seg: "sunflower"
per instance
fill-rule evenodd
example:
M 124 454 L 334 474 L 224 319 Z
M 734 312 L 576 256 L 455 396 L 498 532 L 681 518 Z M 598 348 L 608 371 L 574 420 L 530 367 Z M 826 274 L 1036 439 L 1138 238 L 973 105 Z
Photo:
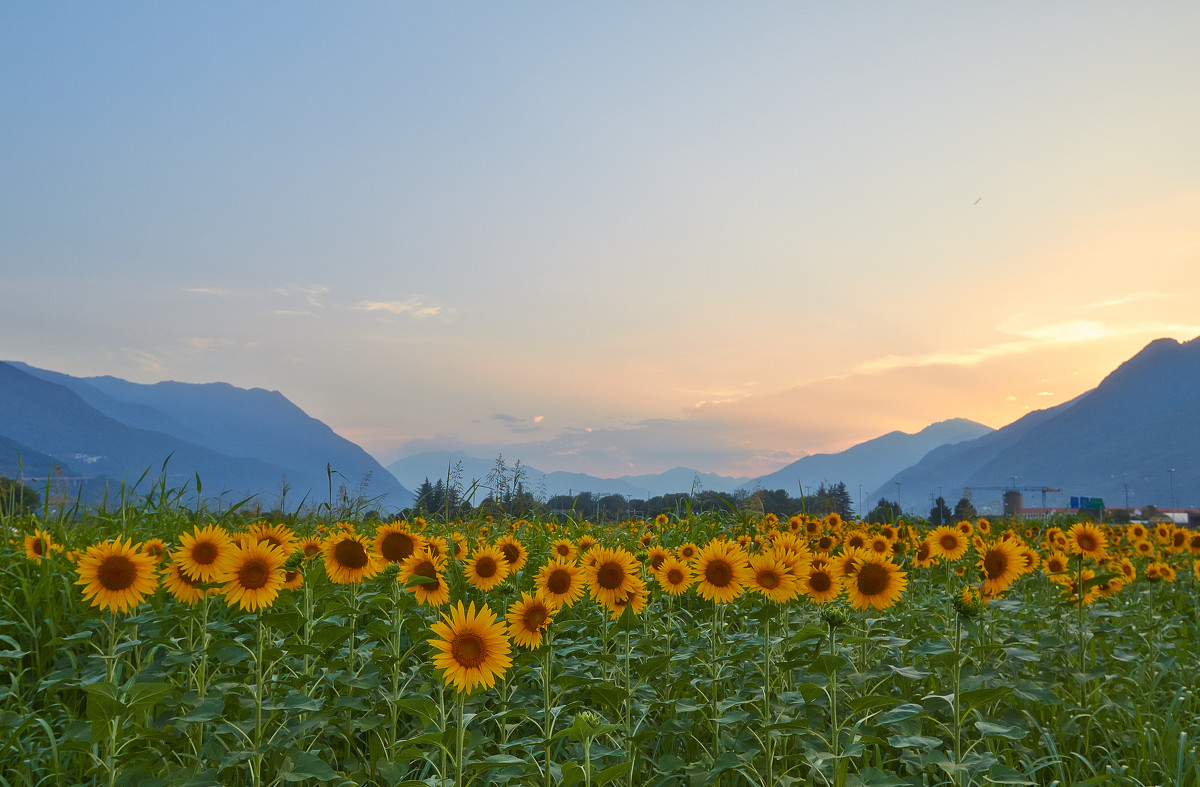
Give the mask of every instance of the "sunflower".
M 504 581 L 511 571 L 509 564 L 497 546 L 487 546 L 478 550 L 467 560 L 465 569 L 467 582 L 474 587 L 484 591 L 490 590 Z
M 368 544 L 364 537 L 343 531 L 329 536 L 325 541 L 323 547 L 325 569 L 330 580 L 337 584 L 359 584 L 379 573 L 384 562 Z
M 1139 554 L 1145 556 L 1151 556 L 1155 554 L 1155 547 L 1153 543 L 1146 539 L 1142 539 L 1134 542 L 1134 550 Z
M 1145 574 L 1146 578 L 1151 581 L 1157 581 L 1174 582 L 1176 579 L 1176 573 L 1173 567 L 1164 562 L 1156 561 L 1147 566 Z
M 549 604 L 541 595 L 527 592 L 509 606 L 507 616 L 509 637 L 517 646 L 529 649 L 541 647 L 544 633 L 552 621 L 555 609 L 553 604 Z
M 1046 575 L 1056 575 L 1065 573 L 1069 568 L 1069 559 L 1067 555 L 1056 551 L 1046 558 L 1043 565 L 1043 570 Z
M 928 537 L 934 552 L 934 556 L 952 562 L 959 560 L 965 555 L 968 548 L 967 538 L 960 528 L 946 525 L 936 528 Z
M 322 550 L 322 539 L 312 536 L 305 536 L 297 541 L 296 549 L 302 552 L 305 558 L 311 558 L 319 554 Z
M 1141 523 L 1132 523 L 1127 529 L 1126 534 L 1127 540 L 1134 542 L 1148 538 L 1148 532 L 1145 526 Z
M 33 534 L 24 536 L 24 549 L 27 558 L 31 560 L 40 560 L 47 556 L 54 546 L 54 542 L 50 535 L 42 528 L 36 528 Z
M 632 581 L 636 578 L 640 565 L 634 556 L 623 548 L 612 549 L 597 547 L 588 554 L 594 558 L 592 565 L 584 567 L 583 572 L 593 598 L 607 606 L 625 598 L 632 587 Z
M 1123 557 L 1116 563 L 1115 570 L 1121 574 L 1126 582 L 1131 582 L 1136 579 L 1137 575 L 1136 567 L 1128 557 Z
M 589 534 L 585 534 L 578 539 L 578 548 L 581 553 L 587 552 L 595 545 L 596 541 L 594 537 Z
M 568 538 L 559 538 L 552 543 L 551 548 L 551 554 L 556 558 L 568 561 L 574 561 L 578 554 L 578 549 L 574 543 Z
M 871 538 L 867 545 L 868 550 L 878 555 L 888 555 L 892 554 L 892 541 L 882 535 L 878 535 Z
M 866 533 L 861 530 L 854 530 L 847 535 L 844 540 L 844 545 L 849 548 L 859 549 L 867 547 L 868 542 L 868 537 Z
M 1187 550 L 1188 542 L 1188 534 L 1186 530 L 1174 526 L 1168 545 L 1168 551 L 1172 554 L 1180 554 Z
M 866 549 L 847 548 L 840 554 L 832 557 L 830 561 L 838 576 L 845 578 L 853 576 L 856 572 L 864 559 L 871 555 Z
M 582 597 L 584 590 L 584 582 L 581 571 L 573 562 L 565 559 L 553 559 L 539 569 L 535 582 L 535 587 L 540 594 L 556 606 L 571 606 Z
M 677 557 L 672 556 L 665 559 L 655 574 L 655 578 L 664 591 L 671 595 L 682 595 L 695 581 L 695 576 L 689 564 Z
M 647 561 L 652 572 L 656 571 L 660 567 L 662 563 L 670 554 L 667 550 L 660 546 L 653 546 L 648 549 L 647 556 Z
M 232 564 L 228 577 L 222 588 L 227 604 L 232 607 L 235 603 L 243 610 L 257 610 L 272 605 L 285 581 L 284 565 L 288 557 L 280 548 L 263 541 L 250 541 L 234 549 Z
M 773 601 L 782 603 L 792 600 L 800 591 L 796 576 L 790 571 L 786 563 L 773 554 L 751 555 L 749 562 L 751 573 L 749 585 L 751 590 L 760 594 Z
M 504 558 L 509 564 L 511 573 L 515 573 L 521 570 L 527 562 L 528 556 L 528 551 L 524 545 L 514 536 L 506 536 L 498 541 L 496 545 L 501 552 Z
M 676 556 L 683 561 L 689 563 L 695 559 L 700 552 L 699 546 L 691 542 L 687 542 L 676 549 Z
M 925 538 L 920 544 L 914 557 L 914 562 L 918 567 L 927 568 L 937 563 L 938 558 L 934 553 L 934 548 L 929 538 Z
M 741 595 L 745 590 L 746 583 L 750 580 L 751 571 L 747 556 L 741 549 L 726 541 L 713 539 L 700 553 L 696 559 L 695 569 L 698 580 L 697 591 L 706 600 L 717 602 L 729 602 Z
M 1081 579 L 1086 588 L 1087 583 L 1096 576 L 1095 571 L 1091 569 L 1083 569 L 1078 577 L 1075 573 L 1064 574 L 1063 579 L 1059 581 L 1064 595 L 1071 601 L 1077 604 L 1081 601 L 1079 594 L 1079 580 Z M 1100 588 L 1094 584 L 1083 593 L 1082 604 L 1091 604 L 1100 594 Z
M 172 597 L 185 604 L 192 605 L 203 599 L 206 594 L 205 588 L 197 581 L 189 577 L 182 569 L 179 563 L 172 559 L 163 570 L 162 583 Z
M 210 525 L 202 529 L 195 527 L 193 533 L 180 535 L 180 547 L 173 552 L 174 559 L 190 578 L 202 583 L 225 582 L 232 563 L 234 543 L 226 531 L 215 525 Z
M 158 584 L 158 571 L 153 557 L 141 551 L 129 541 L 119 538 L 89 547 L 81 558 L 76 570 L 79 577 L 76 583 L 83 586 L 83 595 L 93 606 L 116 613 L 124 612 L 140 604 L 144 598 L 155 590 Z
M 1103 557 L 1107 546 L 1107 538 L 1099 528 L 1090 522 L 1081 522 L 1073 525 L 1067 533 L 1068 547 L 1072 554 L 1077 554 L 1096 559 Z
M 304 582 L 304 578 L 303 573 L 298 570 L 292 571 L 285 570 L 284 577 L 284 582 L 281 589 L 290 590 L 295 590 L 301 588 Z
M 450 552 L 449 544 L 445 538 L 439 536 L 427 537 L 424 544 L 424 551 L 434 557 L 445 556 Z
M 263 541 L 277 547 L 286 555 L 290 555 L 296 548 L 296 534 L 283 524 L 266 524 L 260 523 L 251 526 L 248 531 L 256 540 Z
M 1194 574 L 1198 582 L 1200 582 L 1200 559 L 1193 562 L 1193 568 Z
M 402 523 L 385 525 L 377 529 L 374 540 L 374 549 L 386 563 L 401 563 L 410 556 L 420 551 L 424 545 L 424 540 L 422 536 L 410 532 L 406 525 Z
M 610 610 L 610 615 L 613 620 L 620 618 L 626 608 L 630 608 L 634 614 L 640 613 L 645 607 L 648 599 L 646 584 L 640 577 L 632 576 L 629 583 L 629 590 L 625 595 L 615 599 L 609 603 L 604 604 Z
M 141 544 L 140 549 L 154 558 L 156 564 L 161 563 L 165 557 L 166 549 L 166 544 L 161 538 L 151 538 Z
M 1192 532 L 1188 539 L 1188 551 L 1192 554 L 1200 554 L 1200 532 Z
M 811 569 L 806 576 L 801 578 L 801 588 L 815 603 L 822 604 L 832 601 L 841 596 L 843 587 L 830 565 L 814 563 Z
M 823 534 L 818 537 L 816 542 L 813 546 L 813 550 L 819 553 L 829 555 L 836 546 L 838 542 L 835 536 L 831 534 Z
M 907 585 L 906 573 L 886 557 L 864 552 L 861 558 L 856 572 L 845 580 L 845 588 L 852 606 L 858 609 L 863 609 L 869 606 L 878 609 L 884 609 L 893 605 L 900 597 Z
M 1008 588 L 1019 575 L 1024 560 L 1015 544 L 1010 541 L 999 540 L 989 544 L 985 543 L 981 549 L 977 564 L 983 576 L 981 587 L 985 595 L 992 596 L 998 595 Z
M 410 556 L 402 562 L 396 580 L 406 585 L 415 577 L 423 577 L 425 581 L 415 583 L 406 589 L 413 594 L 419 603 L 432 606 L 438 606 L 448 603 L 450 599 L 449 588 L 443 577 L 445 557 L 441 555 L 433 556 L 423 550 Z
M 477 686 L 492 687 L 498 677 L 502 677 L 511 665 L 511 646 L 504 627 L 489 608 L 484 607 L 477 612 L 473 602 L 465 610 L 460 600 L 456 607 L 442 616 L 441 620 L 431 627 L 436 638 L 428 640 L 435 651 L 432 661 L 435 668 L 442 671 L 444 682 L 453 686 L 459 693 L 469 693 Z

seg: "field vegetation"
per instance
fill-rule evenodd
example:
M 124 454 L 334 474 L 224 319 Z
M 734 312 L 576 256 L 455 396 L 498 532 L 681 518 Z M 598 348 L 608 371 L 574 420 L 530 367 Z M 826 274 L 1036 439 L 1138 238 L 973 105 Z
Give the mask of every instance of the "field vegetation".
M 1114 526 L 1073 519 L 861 522 L 834 514 L 781 517 L 752 510 L 690 510 L 600 525 L 579 514 L 519 518 L 477 510 L 468 516 L 366 517 L 335 507 L 277 519 L 236 507 L 183 506 L 179 495 L 161 487 L 146 496 L 61 514 L 14 504 L 0 514 L 0 786 L 12 785 L 597 785 L 1200 785 L 1200 630 L 1200 532 L 1167 524 Z

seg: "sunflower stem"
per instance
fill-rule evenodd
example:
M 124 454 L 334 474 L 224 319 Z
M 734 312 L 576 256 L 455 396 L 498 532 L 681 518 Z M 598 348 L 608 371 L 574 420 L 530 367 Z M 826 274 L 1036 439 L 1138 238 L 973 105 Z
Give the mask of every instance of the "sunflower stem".
M 465 693 L 459 690 L 457 698 L 457 727 L 455 761 L 455 780 L 456 787 L 463 787 L 464 781 L 464 765 L 463 758 L 465 731 L 464 706 L 465 702 Z
M 772 648 L 770 630 L 770 616 L 766 615 L 763 620 L 764 664 L 763 707 L 763 720 L 765 740 L 766 769 L 767 777 L 766 784 L 774 786 L 773 763 L 774 756 L 773 749 L 773 743 L 769 727 L 771 723 L 771 672 Z M 770 601 L 764 601 L 764 605 L 769 605 Z
M 543 647 L 541 673 L 543 688 L 543 717 L 542 730 L 544 742 L 544 787 L 551 787 L 552 783 L 551 768 L 551 752 L 554 721 L 552 715 L 552 695 L 551 676 L 552 661 L 551 632 L 547 630 Z
M 960 693 L 962 658 L 962 623 L 961 616 L 955 615 L 955 633 L 954 646 L 955 658 L 953 678 L 954 696 L 953 706 L 954 720 L 954 747 L 955 765 L 959 767 L 962 763 L 961 736 L 962 721 Z M 962 785 L 962 770 L 955 769 L 955 784 Z
M 262 783 L 261 776 L 263 755 L 261 751 L 262 735 L 262 714 L 264 683 L 263 658 L 264 642 L 264 626 L 262 618 L 262 606 L 256 611 L 256 647 L 255 654 L 256 676 L 255 703 L 255 732 L 253 741 L 255 750 L 251 763 L 252 775 L 252 782 L 255 787 L 259 787 Z

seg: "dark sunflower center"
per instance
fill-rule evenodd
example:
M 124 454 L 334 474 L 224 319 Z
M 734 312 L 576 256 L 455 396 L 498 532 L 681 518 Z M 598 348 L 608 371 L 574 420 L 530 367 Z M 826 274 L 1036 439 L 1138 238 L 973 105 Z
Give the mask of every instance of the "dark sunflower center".
M 1083 552 L 1089 552 L 1094 551 L 1097 547 L 1097 541 L 1095 537 L 1092 533 L 1084 531 L 1079 533 L 1076 537 L 1077 544 Z
M 955 551 L 959 545 L 958 537 L 953 534 L 947 533 L 940 536 L 939 543 L 942 549 L 948 552 Z
M 546 607 L 536 604 L 527 608 L 524 615 L 523 622 L 525 629 L 530 632 L 535 632 L 543 626 L 547 619 L 547 612 Z
M 261 559 L 249 559 L 237 572 L 238 582 L 244 589 L 255 590 L 263 588 L 267 584 L 270 577 L 270 568 L 266 561 Z
M 504 543 L 500 548 L 503 555 L 510 565 L 515 565 L 518 561 L 520 557 L 520 549 L 511 543 Z
M 217 559 L 219 551 L 217 545 L 209 541 L 202 541 L 194 544 L 191 553 L 191 557 L 193 562 L 199 565 L 210 565 Z
M 994 549 L 988 551 L 984 559 L 984 569 L 988 579 L 995 579 L 1005 574 L 1009 565 L 1009 561 L 1007 556 L 1004 552 Z
M 763 570 L 758 573 L 757 578 L 758 585 L 764 589 L 771 590 L 778 588 L 781 583 L 781 578 L 778 573 L 773 570 Z
M 135 581 L 137 577 L 137 569 L 134 563 L 128 558 L 122 555 L 111 555 L 104 559 L 97 571 L 97 581 L 108 591 L 120 591 L 129 588 Z
M 432 592 L 437 590 L 440 586 L 440 580 L 437 574 L 436 567 L 432 561 L 422 561 L 413 570 L 414 575 L 423 577 L 434 581 L 424 583 L 420 586 L 427 592 Z
M 451 644 L 451 654 L 455 661 L 462 667 L 468 669 L 477 667 L 484 662 L 486 653 L 483 640 L 477 634 L 470 632 L 456 634 Z
M 684 581 L 684 575 L 683 571 L 677 568 L 671 568 L 666 574 L 668 584 L 675 586 L 682 584 Z
M 714 559 L 709 562 L 705 569 L 705 580 L 711 585 L 717 588 L 723 588 L 728 586 L 731 582 L 733 578 L 733 573 L 732 566 L 726 561 L 719 559 Z
M 666 556 L 662 554 L 656 554 L 651 557 L 651 566 L 655 571 L 660 567 L 664 560 L 665 560 Z
M 552 593 L 556 595 L 561 595 L 567 593 L 571 585 L 571 574 L 565 569 L 560 568 L 553 570 L 547 578 L 546 585 L 547 589 Z
M 568 545 L 564 544 L 560 544 L 555 546 L 555 550 L 558 555 L 565 557 L 570 554 L 570 549 Z
M 336 562 L 342 567 L 353 570 L 365 568 L 368 563 L 368 555 L 363 545 L 351 539 L 344 539 L 335 546 L 333 553 Z
M 303 551 L 306 557 L 311 557 L 317 554 L 320 550 L 320 546 L 316 543 L 312 542 L 304 543 Z
M 689 548 L 681 549 L 681 555 L 685 560 L 689 560 L 694 557 L 695 553 L 693 549 Z
M 917 557 L 918 560 L 923 561 L 928 560 L 930 556 L 931 550 L 930 546 L 928 542 L 922 542 L 918 550 Z
M 194 588 L 199 585 L 199 581 L 192 578 L 177 566 L 175 566 L 175 576 L 183 583 Z
M 818 542 L 818 548 L 820 551 L 827 552 L 833 547 L 833 538 L 830 536 L 822 536 Z
M 886 591 L 890 583 L 890 574 L 884 566 L 874 563 L 867 563 L 857 572 L 856 581 L 860 593 L 867 596 L 876 596 Z
M 623 583 L 625 576 L 625 571 L 621 564 L 616 562 L 608 562 L 601 565 L 597 571 L 597 583 L 603 588 L 607 590 L 614 590 L 620 587 Z
M 819 571 L 814 573 L 810 576 L 809 583 L 811 589 L 819 593 L 827 592 L 832 586 L 832 580 L 829 574 L 823 571 Z
M 45 555 L 45 544 L 42 538 L 35 538 L 32 543 L 32 550 L 35 555 L 40 556 Z
M 290 583 L 295 581 L 299 577 L 299 572 L 293 571 L 285 571 L 285 583 Z
M 496 561 L 491 556 L 482 556 L 475 562 L 475 574 L 482 579 L 488 579 L 496 575 L 498 569 Z
M 864 546 L 865 543 L 863 538 L 859 536 L 852 536 L 848 541 L 848 545 L 852 547 L 858 548 Z
M 384 558 L 391 562 L 400 562 L 413 553 L 414 549 L 413 539 L 408 534 L 400 532 L 390 532 L 380 542 L 380 549 Z

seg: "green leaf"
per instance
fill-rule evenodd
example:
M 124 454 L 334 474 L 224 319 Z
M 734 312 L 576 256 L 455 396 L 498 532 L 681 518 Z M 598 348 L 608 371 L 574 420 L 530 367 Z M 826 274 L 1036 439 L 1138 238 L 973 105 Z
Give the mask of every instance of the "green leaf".
M 894 748 L 911 748 L 930 749 L 935 747 L 941 745 L 942 741 L 938 738 L 928 736 L 914 735 L 896 735 L 888 737 L 888 743 Z
M 910 666 L 906 666 L 888 665 L 889 669 L 894 673 L 903 677 L 914 679 L 921 679 L 927 677 L 931 674 L 929 671 L 923 670 Z
M 906 703 L 898 706 L 882 714 L 874 720 L 877 725 L 889 724 L 909 718 L 923 712 L 924 708 L 920 705 L 910 703 Z
M 560 784 L 564 787 L 570 787 L 584 780 L 584 771 L 582 767 L 576 763 L 571 761 L 563 763 L 561 771 L 561 779 Z
M 853 787 L 906 787 L 909 783 L 892 774 L 886 773 L 874 767 L 868 767 L 858 774 L 851 775 L 847 783 Z
M 321 709 L 325 702 L 325 698 L 314 698 L 298 692 L 292 692 L 283 700 L 282 707 L 287 710 L 304 711 L 317 711 Z
M 621 762 L 606 768 L 598 773 L 593 775 L 592 783 L 598 787 L 629 774 L 631 766 L 630 762 Z
M 995 784 L 1016 785 L 1036 785 L 1036 782 L 1028 779 L 1018 771 L 1008 766 L 1001 765 L 997 764 L 992 766 L 989 770 L 986 777 L 988 781 Z
M 1015 726 L 1007 726 L 981 721 L 974 722 L 976 727 L 984 736 L 991 735 L 1006 738 L 1012 740 L 1020 740 L 1027 735 L 1027 731 Z
M 969 690 L 960 692 L 960 701 L 967 707 L 975 707 L 998 699 L 1007 695 L 1012 692 L 1012 687 L 1008 686 L 998 686 Z
M 219 697 L 210 697 L 197 704 L 190 712 L 178 717 L 179 722 L 190 723 L 201 723 L 211 721 L 221 716 L 224 712 L 224 700 Z
M 92 722 L 107 722 L 121 714 L 124 710 L 124 706 L 117 694 L 117 688 L 110 682 L 98 682 L 84 687 L 87 694 L 87 708 L 86 712 L 88 720 Z
M 885 695 L 867 695 L 869 696 L 860 697 L 850 701 L 849 705 L 852 712 L 857 713 L 869 709 L 895 706 L 903 702 L 898 698 Z
M 333 771 L 331 767 L 315 755 L 304 752 L 294 751 L 289 753 L 282 769 L 278 775 L 281 779 L 294 782 L 309 779 L 316 779 L 320 781 L 329 781 L 337 778 L 337 774 Z
M 174 690 L 173 685 L 168 683 L 135 683 L 128 687 L 127 694 L 127 710 L 131 713 L 143 710 L 149 710 L 162 700 L 171 695 Z
M 839 654 L 828 654 L 827 653 L 819 656 L 811 662 L 810 666 L 813 672 L 828 675 L 846 666 L 848 662 L 845 658 Z

